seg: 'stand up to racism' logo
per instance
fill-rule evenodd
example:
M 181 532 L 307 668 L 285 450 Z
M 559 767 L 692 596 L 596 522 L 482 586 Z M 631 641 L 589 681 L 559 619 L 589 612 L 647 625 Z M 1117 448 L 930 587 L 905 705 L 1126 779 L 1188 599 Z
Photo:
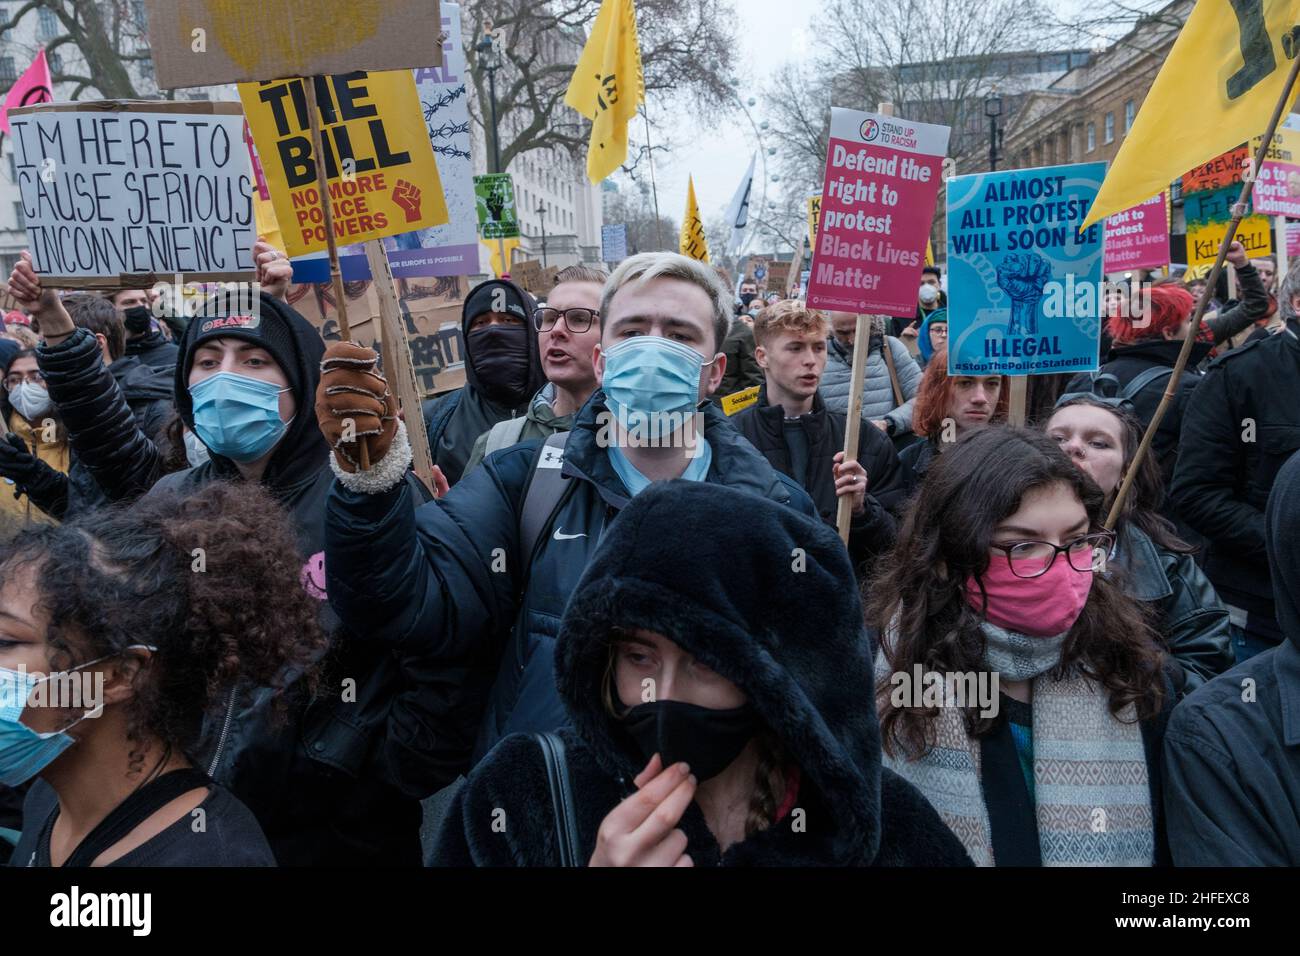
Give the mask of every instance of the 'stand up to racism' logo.
M 879 124 L 873 119 L 868 119 L 863 122 L 860 131 L 861 137 L 866 142 L 871 142 L 875 140 L 879 134 Z

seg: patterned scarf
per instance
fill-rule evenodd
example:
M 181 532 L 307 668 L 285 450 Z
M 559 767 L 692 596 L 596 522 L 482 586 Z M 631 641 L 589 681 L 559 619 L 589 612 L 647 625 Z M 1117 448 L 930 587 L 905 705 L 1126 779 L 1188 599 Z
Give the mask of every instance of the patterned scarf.
M 985 621 L 983 626 L 988 643 L 985 664 L 1003 680 L 1032 680 L 1032 727 L 1036 812 L 1041 857 L 1044 866 L 1152 866 L 1154 857 L 1154 835 L 1148 772 L 1140 728 L 1131 705 L 1116 718 L 1109 712 L 1107 694 L 1094 682 L 1075 671 L 1056 681 L 1046 674 L 1056 666 L 1065 636 L 1038 638 L 1008 632 Z M 995 865 L 989 819 L 981 781 L 980 740 L 968 736 L 960 707 L 940 707 L 935 723 L 935 745 L 917 761 L 885 753 L 884 764 L 915 785 L 933 805 L 979 866 Z M 888 684 L 891 675 L 882 650 L 876 660 L 876 680 Z

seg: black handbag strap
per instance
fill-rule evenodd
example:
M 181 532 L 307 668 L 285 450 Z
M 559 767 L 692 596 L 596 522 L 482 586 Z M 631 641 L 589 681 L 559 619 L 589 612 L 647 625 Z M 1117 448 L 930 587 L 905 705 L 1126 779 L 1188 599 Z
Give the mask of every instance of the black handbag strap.
M 554 811 L 556 836 L 559 854 L 559 865 L 563 867 L 578 867 L 578 837 L 575 810 L 564 744 L 560 737 L 553 733 L 536 733 L 535 736 L 543 753 Z
M 106 850 L 112 847 L 154 813 L 183 794 L 195 789 L 212 786 L 211 777 L 195 768 L 183 768 L 166 773 L 132 793 L 116 807 L 82 840 L 62 866 L 69 867 L 87 867 Z M 47 847 L 57 815 L 57 810 L 48 819 L 42 834 L 42 842 Z

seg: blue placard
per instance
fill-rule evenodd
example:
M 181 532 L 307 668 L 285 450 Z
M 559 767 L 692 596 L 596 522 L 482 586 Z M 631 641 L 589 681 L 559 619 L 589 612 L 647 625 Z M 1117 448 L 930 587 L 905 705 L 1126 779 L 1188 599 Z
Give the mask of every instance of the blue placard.
M 950 375 L 998 374 L 1021 375 L 1085 371 L 1098 368 L 1100 317 L 1103 304 L 1103 226 L 1099 222 L 1080 233 L 1078 229 L 1095 199 L 1106 170 L 1104 162 L 959 176 L 947 182 L 947 219 L 949 344 L 948 371 Z

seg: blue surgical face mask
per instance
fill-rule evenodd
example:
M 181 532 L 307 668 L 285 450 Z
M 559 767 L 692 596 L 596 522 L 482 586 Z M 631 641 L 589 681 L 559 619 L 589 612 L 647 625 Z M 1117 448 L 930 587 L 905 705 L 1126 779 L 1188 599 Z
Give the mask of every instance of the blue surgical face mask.
M 88 718 L 103 713 L 102 700 L 99 706 L 77 718 L 61 730 L 44 733 L 39 733 L 21 722 L 21 717 L 31 693 L 37 684 L 51 679 L 52 675 L 36 677 L 23 671 L 0 668 L 0 785 L 15 787 L 31 780 L 77 741 L 65 731 Z M 72 668 L 78 670 L 118 655 L 114 654 L 95 659 Z M 153 651 L 157 648 L 147 645 L 131 645 Z
M 193 404 L 194 429 L 203 445 L 213 453 L 244 463 L 255 461 L 266 455 L 282 437 L 287 427 L 280 417 L 279 394 L 291 389 L 224 370 L 190 387 Z
M 700 353 L 685 345 L 660 336 L 639 335 L 616 344 L 606 352 L 602 387 L 611 410 L 625 420 L 630 428 L 656 439 L 673 429 L 673 420 L 660 417 L 669 413 L 692 414 L 699 402 L 699 380 L 702 369 L 717 359 L 705 362 Z

